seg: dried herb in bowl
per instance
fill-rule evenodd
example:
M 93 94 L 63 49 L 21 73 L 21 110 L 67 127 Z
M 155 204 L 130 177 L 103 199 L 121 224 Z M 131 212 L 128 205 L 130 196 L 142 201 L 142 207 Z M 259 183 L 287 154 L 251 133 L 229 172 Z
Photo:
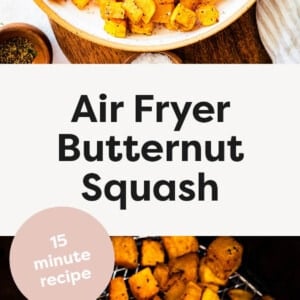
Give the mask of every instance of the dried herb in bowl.
M 37 55 L 37 51 L 32 43 L 27 38 L 23 37 L 12 37 L 0 43 L 0 63 L 3 64 L 31 64 Z

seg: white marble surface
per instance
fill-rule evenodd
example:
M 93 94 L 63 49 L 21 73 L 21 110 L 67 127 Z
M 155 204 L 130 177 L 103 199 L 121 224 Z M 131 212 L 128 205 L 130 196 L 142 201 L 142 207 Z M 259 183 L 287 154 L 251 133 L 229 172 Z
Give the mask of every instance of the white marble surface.
M 45 13 L 37 6 L 33 0 L 0 0 L 0 26 L 6 24 L 14 22 L 23 22 L 28 23 L 34 25 L 42 30 L 48 37 L 51 43 L 53 50 L 53 64 L 68 64 L 70 63 L 60 48 L 57 42 L 48 19 Z

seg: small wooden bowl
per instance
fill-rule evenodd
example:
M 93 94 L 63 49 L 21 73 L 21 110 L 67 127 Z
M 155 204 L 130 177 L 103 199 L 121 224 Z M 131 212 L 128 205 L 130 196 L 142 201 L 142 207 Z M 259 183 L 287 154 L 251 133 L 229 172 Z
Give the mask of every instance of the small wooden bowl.
M 36 56 L 32 63 L 33 64 L 51 64 L 53 58 L 52 47 L 50 42 L 48 38 L 41 30 L 34 26 L 29 24 L 23 23 L 11 23 L 0 27 L 0 43 L 10 39 L 18 37 L 25 38 L 31 42 L 37 52 Z
M 160 52 L 147 52 L 150 53 L 156 54 L 154 53 L 162 54 L 168 56 L 170 60 L 171 60 L 173 64 L 182 64 L 182 62 L 181 58 L 172 52 L 168 51 L 164 51 Z M 124 64 L 130 64 L 139 56 L 144 53 L 148 53 L 146 52 L 142 52 L 140 53 L 134 53 L 130 55 L 130 56 L 125 59 Z

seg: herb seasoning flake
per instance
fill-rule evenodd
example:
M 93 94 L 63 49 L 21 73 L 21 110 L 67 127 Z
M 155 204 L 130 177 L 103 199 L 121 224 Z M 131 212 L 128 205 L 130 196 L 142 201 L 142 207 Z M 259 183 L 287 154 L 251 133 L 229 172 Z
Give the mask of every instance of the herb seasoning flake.
M 31 64 L 37 55 L 37 52 L 32 43 L 27 39 L 23 37 L 15 37 L 5 40 L 0 43 L 0 63 L 3 64 Z

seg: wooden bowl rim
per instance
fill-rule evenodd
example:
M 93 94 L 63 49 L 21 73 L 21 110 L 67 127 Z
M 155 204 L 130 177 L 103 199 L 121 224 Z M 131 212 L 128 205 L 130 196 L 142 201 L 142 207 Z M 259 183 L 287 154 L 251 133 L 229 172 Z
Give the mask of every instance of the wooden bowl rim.
M 33 64 L 51 64 L 53 59 L 53 52 L 50 40 L 42 30 L 35 26 L 31 24 L 19 22 L 15 22 L 13 23 L 9 23 L 4 25 L 0 27 L 0 41 L 3 41 L 13 36 L 17 37 L 19 36 L 28 38 L 34 45 L 37 48 L 38 54 L 32 63 Z

